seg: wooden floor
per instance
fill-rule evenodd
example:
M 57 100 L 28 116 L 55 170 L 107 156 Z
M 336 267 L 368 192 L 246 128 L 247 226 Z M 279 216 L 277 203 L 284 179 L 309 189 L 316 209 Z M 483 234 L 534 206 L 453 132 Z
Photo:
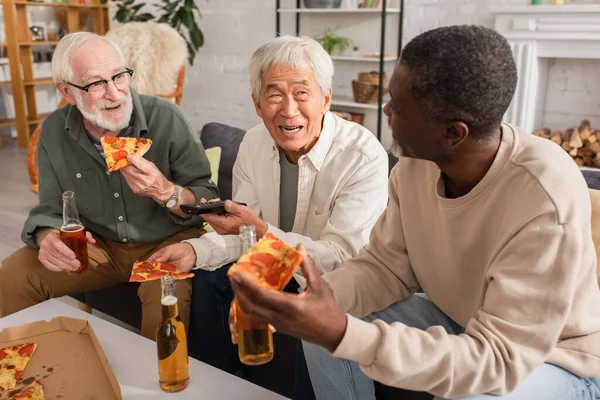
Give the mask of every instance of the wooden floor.
M 10 139 L 3 138 L 3 145 L 0 149 L 0 262 L 14 251 L 24 245 L 20 238 L 21 231 L 30 209 L 38 203 L 37 195 L 29 190 L 30 183 L 27 170 L 27 152 L 25 148 L 20 148 Z

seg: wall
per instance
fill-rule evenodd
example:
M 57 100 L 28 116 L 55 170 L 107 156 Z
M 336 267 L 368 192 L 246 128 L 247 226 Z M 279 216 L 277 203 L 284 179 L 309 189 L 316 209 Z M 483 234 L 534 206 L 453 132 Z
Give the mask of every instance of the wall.
M 187 71 L 183 107 L 200 128 L 205 122 L 216 121 L 226 123 L 246 129 L 260 122 L 255 114 L 249 94 L 249 84 L 246 69 L 247 61 L 253 50 L 266 40 L 274 37 L 275 23 L 275 0 L 196 0 L 203 13 L 202 28 L 205 34 L 206 42 L 192 67 Z M 568 126 L 577 124 L 583 117 L 600 123 L 600 69 L 600 61 L 582 60 L 553 60 L 548 75 L 549 82 L 543 123 L 554 129 L 564 129 Z M 528 0 L 405 0 L 405 19 L 404 38 L 408 40 L 422 32 L 440 26 L 454 24 L 481 24 L 493 27 L 493 17 L 488 10 L 489 5 L 506 4 L 524 5 Z M 594 0 L 581 0 L 572 2 L 583 3 L 598 2 Z

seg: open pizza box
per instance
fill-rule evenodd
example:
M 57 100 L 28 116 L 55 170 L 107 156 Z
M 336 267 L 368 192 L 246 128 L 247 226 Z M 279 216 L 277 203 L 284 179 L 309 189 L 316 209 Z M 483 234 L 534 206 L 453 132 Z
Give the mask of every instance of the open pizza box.
M 96 336 L 88 321 L 66 317 L 56 317 L 49 321 L 42 321 L 6 328 L 0 332 L 0 349 L 10 346 L 25 343 L 37 343 L 36 349 L 15 389 L 7 393 L 0 392 L 0 399 L 5 400 L 36 380 L 40 379 L 46 399 L 109 400 L 122 399 L 120 387 Z

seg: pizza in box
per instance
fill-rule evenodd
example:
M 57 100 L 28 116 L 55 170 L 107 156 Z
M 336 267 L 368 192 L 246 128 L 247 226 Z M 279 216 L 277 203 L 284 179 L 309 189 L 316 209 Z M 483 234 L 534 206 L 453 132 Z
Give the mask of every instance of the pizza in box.
M 18 393 L 11 397 L 9 400 L 46 400 L 43 391 L 41 381 L 37 380 L 30 385 L 26 387 Z
M 14 389 L 18 380 L 21 378 L 25 369 L 37 346 L 35 343 L 25 343 L 4 348 L 0 350 L 0 393 Z
M 303 254 L 290 246 L 272 234 L 267 232 L 260 240 L 238 259 L 228 272 L 230 279 L 235 272 L 244 272 L 250 275 L 261 284 L 266 287 L 277 290 L 283 290 L 292 278 L 295 272 L 303 259 Z
M 127 160 L 127 155 L 136 155 L 141 157 L 151 148 L 152 140 L 145 138 L 138 138 L 118 137 L 104 136 L 100 138 L 105 158 L 109 172 L 114 172 L 131 164 Z

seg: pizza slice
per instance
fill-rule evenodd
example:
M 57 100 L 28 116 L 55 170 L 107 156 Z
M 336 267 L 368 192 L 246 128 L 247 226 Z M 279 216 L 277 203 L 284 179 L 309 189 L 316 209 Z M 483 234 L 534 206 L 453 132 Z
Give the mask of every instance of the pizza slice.
M 234 273 L 240 271 L 250 274 L 253 278 L 264 286 L 277 290 L 283 290 L 292 278 L 295 272 L 303 259 L 303 254 L 297 250 L 291 247 L 272 234 L 268 232 L 253 246 L 244 254 L 237 261 L 228 272 L 230 279 Z
M 28 386 L 12 397 L 8 400 L 45 400 L 45 398 L 40 380 L 36 380 L 35 382 Z
M 23 372 L 38 345 L 34 343 L 26 343 L 5 348 L 0 350 L 0 390 L 11 390 L 15 388 L 17 382 L 22 376 Z
M 168 275 L 172 275 L 177 280 L 190 278 L 194 276 L 192 272 L 187 273 L 183 271 L 178 270 L 175 265 L 153 261 L 136 261 L 131 272 L 129 282 L 142 282 L 159 279 L 163 276 Z
M 101 138 L 101 142 L 109 173 L 110 172 L 114 172 L 130 164 L 126 158 L 128 154 L 142 156 L 148 151 L 152 143 L 152 139 L 142 138 L 137 138 L 115 137 L 105 136 Z

